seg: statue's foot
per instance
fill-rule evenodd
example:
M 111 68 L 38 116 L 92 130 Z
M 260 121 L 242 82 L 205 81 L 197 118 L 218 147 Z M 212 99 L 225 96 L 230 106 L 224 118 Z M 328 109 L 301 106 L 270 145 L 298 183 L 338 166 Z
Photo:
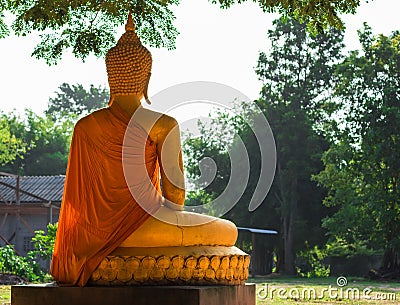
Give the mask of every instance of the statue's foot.
M 121 244 L 120 247 L 169 247 L 192 246 L 202 245 L 205 246 L 233 246 L 236 241 L 238 232 L 236 227 L 232 222 L 222 219 L 210 216 L 189 212 L 176 211 L 165 207 L 161 207 L 154 216 L 150 218 Z

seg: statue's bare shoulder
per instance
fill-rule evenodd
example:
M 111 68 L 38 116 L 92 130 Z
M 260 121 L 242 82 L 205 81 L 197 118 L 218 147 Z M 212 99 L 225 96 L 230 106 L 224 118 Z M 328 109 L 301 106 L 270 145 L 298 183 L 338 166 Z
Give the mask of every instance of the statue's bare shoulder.
M 141 108 L 140 110 L 134 118 L 148 133 L 150 138 L 157 143 L 163 141 L 168 134 L 176 127 L 179 125 L 176 119 L 168 115 L 159 112 L 144 108 Z

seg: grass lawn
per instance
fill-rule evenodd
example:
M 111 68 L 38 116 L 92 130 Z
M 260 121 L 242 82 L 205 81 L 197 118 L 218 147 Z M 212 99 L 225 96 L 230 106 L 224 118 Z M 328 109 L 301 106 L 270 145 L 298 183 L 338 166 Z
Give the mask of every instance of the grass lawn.
M 0 285 L 0 304 L 10 304 L 11 300 L 11 286 Z
M 344 304 L 355 305 L 363 304 L 368 305 L 372 304 L 383 305 L 388 304 L 392 305 L 396 304 L 400 304 L 400 282 L 377 282 L 364 279 L 351 277 L 347 278 L 342 278 L 338 285 L 337 278 L 332 277 L 326 278 L 302 279 L 304 278 L 277 276 L 271 276 L 262 278 L 250 278 L 248 282 L 257 284 L 257 305 L 272 304 L 277 304 L 281 305 L 288 304 Z
M 341 287 L 337 285 L 337 279 L 333 277 L 314 279 L 306 279 L 294 277 L 276 276 L 270 276 L 261 278 L 250 278 L 248 282 L 257 284 L 256 294 L 257 296 L 257 305 L 275 304 L 282 305 L 288 304 L 292 305 L 297 304 L 330 304 L 369 305 L 373 304 L 382 305 L 391 305 L 400 304 L 400 282 L 381 282 L 369 281 L 362 278 L 357 278 L 351 277 L 347 278 L 347 284 Z M 11 294 L 11 286 L 0 286 L 0 304 L 10 304 Z

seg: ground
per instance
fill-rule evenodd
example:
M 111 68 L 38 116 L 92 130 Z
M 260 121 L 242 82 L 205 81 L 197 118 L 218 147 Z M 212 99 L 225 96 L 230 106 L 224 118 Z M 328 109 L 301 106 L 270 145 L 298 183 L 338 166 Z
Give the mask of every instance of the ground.
M 295 277 L 270 276 L 262 278 L 251 278 L 249 281 L 257 284 L 257 305 L 272 304 L 284 305 L 289 304 L 330 304 L 369 305 L 373 304 L 382 305 L 389 305 L 400 304 L 400 282 L 380 282 L 367 280 L 363 278 L 346 277 L 332 277 L 324 278 L 306 279 Z
M 7 285 L 1 285 L 0 288 L 0 304 L 4 305 L 7 304 L 11 304 L 11 286 Z
M 334 278 L 334 277 L 315 279 L 306 279 L 295 277 L 273 276 L 258 278 L 251 278 L 248 282 L 257 284 L 257 305 L 275 304 L 279 305 L 310 304 L 331 304 L 362 305 L 391 305 L 400 304 L 400 282 L 381 282 L 371 281 L 361 278 Z M 10 305 L 11 291 L 11 286 L 7 285 L 0 285 L 0 305 Z
M 16 275 L 4 273 L 0 273 L 0 304 L 2 305 L 6 305 L 11 304 L 11 286 L 9 285 L 22 284 L 27 283 L 26 279 Z

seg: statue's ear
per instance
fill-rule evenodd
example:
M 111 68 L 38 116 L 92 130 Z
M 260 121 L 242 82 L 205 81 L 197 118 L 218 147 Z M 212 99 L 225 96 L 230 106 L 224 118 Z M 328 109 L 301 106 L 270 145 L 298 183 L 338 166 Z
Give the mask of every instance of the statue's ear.
M 148 76 L 145 82 L 144 87 L 143 94 L 146 101 L 150 106 L 151 102 L 148 97 L 148 88 L 149 82 L 151 75 L 150 71 L 148 74 Z
M 114 99 L 114 95 L 112 94 L 110 94 L 110 99 L 108 103 L 108 106 L 111 106 L 113 103 Z

